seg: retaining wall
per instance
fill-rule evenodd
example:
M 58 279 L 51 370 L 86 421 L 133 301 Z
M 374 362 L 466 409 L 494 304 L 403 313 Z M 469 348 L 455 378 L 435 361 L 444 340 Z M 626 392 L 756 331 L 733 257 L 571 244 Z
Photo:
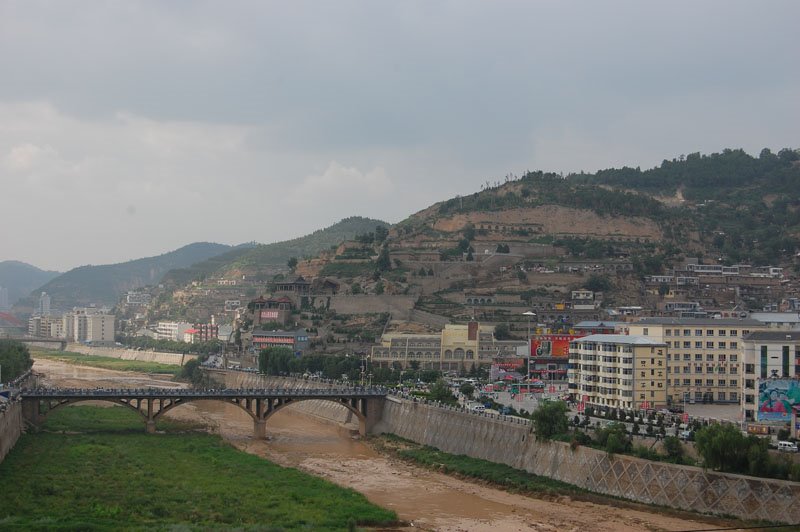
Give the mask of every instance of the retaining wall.
M 21 401 L 15 401 L 10 403 L 5 403 L 5 408 L 0 411 L 0 463 L 14 446 L 18 439 L 22 431 L 23 423 Z
M 197 358 L 197 355 L 189 354 L 148 351 L 143 351 L 121 348 L 97 347 L 91 347 L 79 344 L 69 344 L 65 350 L 82 354 L 108 357 L 126 360 L 133 360 L 147 362 L 154 362 L 171 365 L 182 365 L 189 361 Z
M 787 523 L 800 523 L 800 483 L 716 473 L 699 468 L 655 462 L 619 455 L 610 456 L 605 452 L 581 446 L 574 449 L 568 444 L 559 442 L 538 442 L 530 431 L 530 425 L 505 421 L 485 415 L 473 414 L 389 397 L 384 405 L 382 421 L 375 428 L 375 433 L 386 432 L 454 454 L 460 454 L 504 464 L 536 474 L 563 481 L 595 492 L 647 503 L 718 515 L 731 515 L 746 519 L 757 519 Z

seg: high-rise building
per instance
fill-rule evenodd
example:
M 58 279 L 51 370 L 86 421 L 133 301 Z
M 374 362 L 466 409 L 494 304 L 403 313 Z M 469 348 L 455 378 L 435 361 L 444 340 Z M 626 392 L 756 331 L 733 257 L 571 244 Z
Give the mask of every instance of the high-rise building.
M 51 298 L 46 292 L 42 292 L 38 302 L 37 311 L 38 315 L 43 316 L 50 316 Z
M 667 351 L 665 343 L 647 337 L 610 334 L 597 334 L 579 338 L 571 342 L 569 356 L 569 389 L 578 400 L 587 405 L 629 410 L 661 408 L 667 405 Z
M 0 311 L 5 311 L 10 309 L 9 300 L 9 296 L 8 289 L 0 285 Z

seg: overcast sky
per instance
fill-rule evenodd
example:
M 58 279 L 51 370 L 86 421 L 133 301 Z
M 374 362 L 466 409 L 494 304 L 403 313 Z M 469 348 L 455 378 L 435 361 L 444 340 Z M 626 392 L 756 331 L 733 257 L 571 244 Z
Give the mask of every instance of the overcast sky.
M 682 154 L 740 147 L 755 155 L 763 148 L 800 147 L 800 1 L 548 1 L 258 1 L 50 2 L 0 0 L 0 260 L 20 260 L 45 269 L 65 270 L 82 264 L 105 264 L 160 254 L 195 241 L 267 243 L 302 235 L 355 214 L 396 222 L 436 201 L 479 190 L 482 182 L 535 169 L 569 172 L 625 165 L 649 167 Z

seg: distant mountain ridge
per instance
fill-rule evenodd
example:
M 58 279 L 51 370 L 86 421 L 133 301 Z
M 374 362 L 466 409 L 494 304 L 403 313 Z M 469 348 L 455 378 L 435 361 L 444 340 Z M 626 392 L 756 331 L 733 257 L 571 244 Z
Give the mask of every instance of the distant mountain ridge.
M 237 248 L 186 268 L 178 269 L 168 272 L 162 282 L 177 285 L 181 285 L 211 275 L 224 276 L 243 271 L 251 273 L 278 268 L 282 269 L 286 268 L 288 260 L 293 257 L 300 259 L 315 256 L 321 252 L 344 241 L 353 239 L 356 235 L 374 232 L 377 226 L 388 228 L 390 224 L 380 220 L 357 216 L 344 219 L 326 228 L 317 230 L 307 235 L 286 241 Z
M 113 306 L 126 291 L 148 285 L 157 284 L 169 270 L 185 267 L 230 250 L 232 246 L 214 243 L 203 242 L 191 244 L 158 256 L 144 258 L 117 264 L 96 266 L 82 266 L 71 270 L 50 280 L 38 288 L 30 296 L 18 302 L 14 310 L 22 313 L 29 312 L 35 306 L 35 299 L 39 292 L 44 291 L 50 295 L 52 307 L 63 310 L 70 309 L 75 306 L 86 306 L 92 304 Z
M 54 271 L 46 271 L 29 264 L 17 261 L 2 261 L 0 264 L 0 285 L 8 290 L 9 296 L 9 305 L 13 305 L 20 299 L 30 294 L 30 293 L 54 278 L 60 275 L 60 272 Z

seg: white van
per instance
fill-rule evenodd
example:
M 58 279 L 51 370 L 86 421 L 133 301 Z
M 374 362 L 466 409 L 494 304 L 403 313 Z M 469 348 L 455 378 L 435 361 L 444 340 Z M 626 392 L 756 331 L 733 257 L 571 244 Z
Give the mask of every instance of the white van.
M 479 403 L 471 403 L 469 406 L 469 410 L 475 412 L 484 412 L 485 410 L 485 406 Z
M 783 441 L 778 441 L 778 450 L 782 452 L 798 452 L 798 447 L 795 442 Z

